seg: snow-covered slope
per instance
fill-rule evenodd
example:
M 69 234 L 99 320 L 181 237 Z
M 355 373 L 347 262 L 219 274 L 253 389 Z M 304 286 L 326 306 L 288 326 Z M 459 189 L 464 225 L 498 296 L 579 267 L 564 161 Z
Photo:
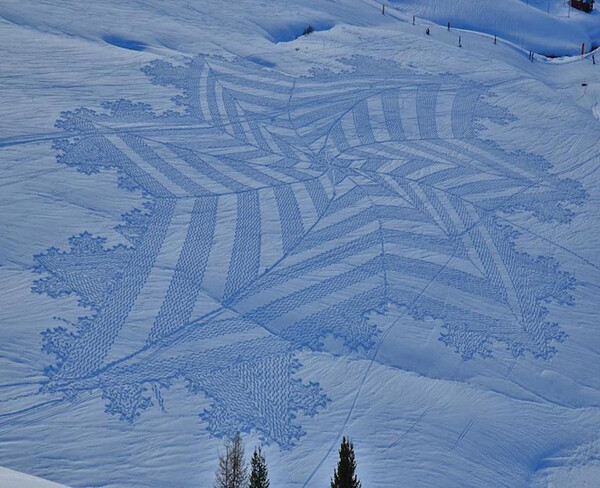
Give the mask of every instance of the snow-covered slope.
M 573 15 L 553 40 L 544 34 L 565 16 L 510 1 L 508 13 L 467 11 L 463 2 L 397 2 L 382 16 L 380 2 L 311 0 L 90 2 L 37 0 L 0 5 L 0 465 L 73 486 L 211 486 L 223 437 L 240 431 L 248 447 L 263 442 L 274 487 L 327 486 L 342 434 L 354 438 L 363 487 L 463 487 L 581 486 L 600 481 L 600 335 L 597 306 L 600 277 L 599 177 L 600 141 L 600 66 L 581 56 L 530 60 L 518 41 L 526 11 L 542 19 L 527 39 L 561 53 L 572 52 L 581 33 L 595 39 L 587 17 Z M 480 33 L 445 29 L 448 7 L 454 27 L 488 32 L 480 21 L 491 19 L 506 35 L 496 44 Z M 310 24 L 317 32 L 301 35 Z
M 524 49 L 550 56 L 574 55 L 581 52 L 582 42 L 586 47 L 586 52 L 600 46 L 600 15 L 596 7 L 590 14 L 569 7 L 563 0 L 477 0 L 390 0 L 390 4 L 406 16 L 416 15 L 445 26 L 449 21 L 456 28 L 472 30 L 505 39 Z

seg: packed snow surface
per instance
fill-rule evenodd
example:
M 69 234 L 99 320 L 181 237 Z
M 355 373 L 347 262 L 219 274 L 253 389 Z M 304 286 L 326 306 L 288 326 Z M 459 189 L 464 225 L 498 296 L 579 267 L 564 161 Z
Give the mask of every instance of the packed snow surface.
M 380 2 L 311 0 L 94 2 L 33 0 L 0 4 L 0 465 L 75 487 L 211 487 L 223 438 L 241 432 L 248 449 L 263 444 L 273 487 L 317 487 L 329 484 L 342 434 L 354 440 L 360 477 L 366 487 L 559 487 L 600 485 L 599 171 L 600 159 L 600 64 L 578 50 L 598 41 L 598 14 L 567 13 L 562 2 L 506 2 L 422 1 L 392 1 L 382 16 Z

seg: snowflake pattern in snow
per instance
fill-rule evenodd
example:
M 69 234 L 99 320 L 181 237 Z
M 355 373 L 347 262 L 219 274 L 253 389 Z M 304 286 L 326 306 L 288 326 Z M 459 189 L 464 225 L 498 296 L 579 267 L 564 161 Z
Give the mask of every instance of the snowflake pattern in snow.
M 546 302 L 571 305 L 574 281 L 552 258 L 531 256 L 516 248 L 517 230 L 504 218 L 510 213 L 529 212 L 544 221 L 570 222 L 573 207 L 586 196 L 578 183 L 553 176 L 545 159 L 521 152 L 509 153 L 481 136 L 483 123 L 510 124 L 512 116 L 490 103 L 490 89 L 449 76 L 425 76 L 359 56 L 349 61 L 353 74 L 316 73 L 313 78 L 294 78 L 246 64 L 199 57 L 180 67 L 159 60 L 143 69 L 154 83 L 179 88 L 178 110 L 157 114 L 147 105 L 124 100 L 103 104 L 101 111 L 82 109 L 63 114 L 57 126 L 65 130 L 58 161 L 90 175 L 111 168 L 118 170 L 122 189 L 142 192 L 149 204 L 126 214 L 117 229 L 131 245 L 107 248 L 103 239 L 86 233 L 72 238 L 70 252 L 51 249 L 37 256 L 37 271 L 44 274 L 32 290 L 58 297 L 74 293 L 90 312 L 73 331 L 60 327 L 44 332 L 44 350 L 57 356 L 59 362 L 49 369 L 45 391 L 71 396 L 87 391 L 101 391 L 109 412 L 129 422 L 154 405 L 167 412 L 169 385 L 183 380 L 190 393 L 203 393 L 213 404 L 199 414 L 211 433 L 218 436 L 253 430 L 288 449 L 303 433 L 296 414 L 314 415 L 329 402 L 320 385 L 297 378 L 302 371 L 294 355 L 301 349 L 324 350 L 327 337 L 335 337 L 351 351 L 369 355 L 379 332 L 365 317 L 394 303 L 416 319 L 434 318 L 444 322 L 441 340 L 465 359 L 490 356 L 492 342 L 504 343 L 511 354 L 549 358 L 564 335 L 558 325 L 547 320 Z M 132 319 L 148 293 L 161 298 L 152 319 L 139 323 Z M 169 279 L 152 279 L 161 269 L 170 269 Z

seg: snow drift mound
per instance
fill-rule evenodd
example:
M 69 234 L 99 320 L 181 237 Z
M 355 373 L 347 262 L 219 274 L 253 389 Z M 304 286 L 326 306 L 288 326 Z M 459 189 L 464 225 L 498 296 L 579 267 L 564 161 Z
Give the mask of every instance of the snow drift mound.
M 259 24 L 267 33 L 271 41 L 275 43 L 292 41 L 303 35 L 309 34 L 313 32 L 324 31 L 329 30 L 335 26 L 335 22 L 330 19 L 311 19 L 307 18 L 306 20 L 301 20 L 280 24 L 276 24 L 271 21 L 259 22 Z

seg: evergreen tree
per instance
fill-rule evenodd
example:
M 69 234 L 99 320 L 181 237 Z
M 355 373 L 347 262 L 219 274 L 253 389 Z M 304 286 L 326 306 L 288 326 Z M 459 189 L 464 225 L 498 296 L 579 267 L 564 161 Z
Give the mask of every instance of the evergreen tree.
M 249 481 L 249 488 L 269 488 L 270 484 L 268 477 L 268 472 L 264 455 L 263 455 L 260 447 L 256 447 L 251 462 L 251 473 Z
M 356 468 L 356 464 L 353 445 L 350 441 L 343 437 L 339 452 L 339 460 L 337 468 L 334 472 L 334 476 L 331 482 L 331 488 L 361 488 L 361 483 L 355 473 Z
M 232 440 L 227 440 L 225 444 L 225 454 L 219 456 L 219 467 L 216 474 L 216 478 L 214 488 L 245 488 L 247 481 L 247 468 L 244 459 L 244 447 L 240 435 L 236 434 Z

